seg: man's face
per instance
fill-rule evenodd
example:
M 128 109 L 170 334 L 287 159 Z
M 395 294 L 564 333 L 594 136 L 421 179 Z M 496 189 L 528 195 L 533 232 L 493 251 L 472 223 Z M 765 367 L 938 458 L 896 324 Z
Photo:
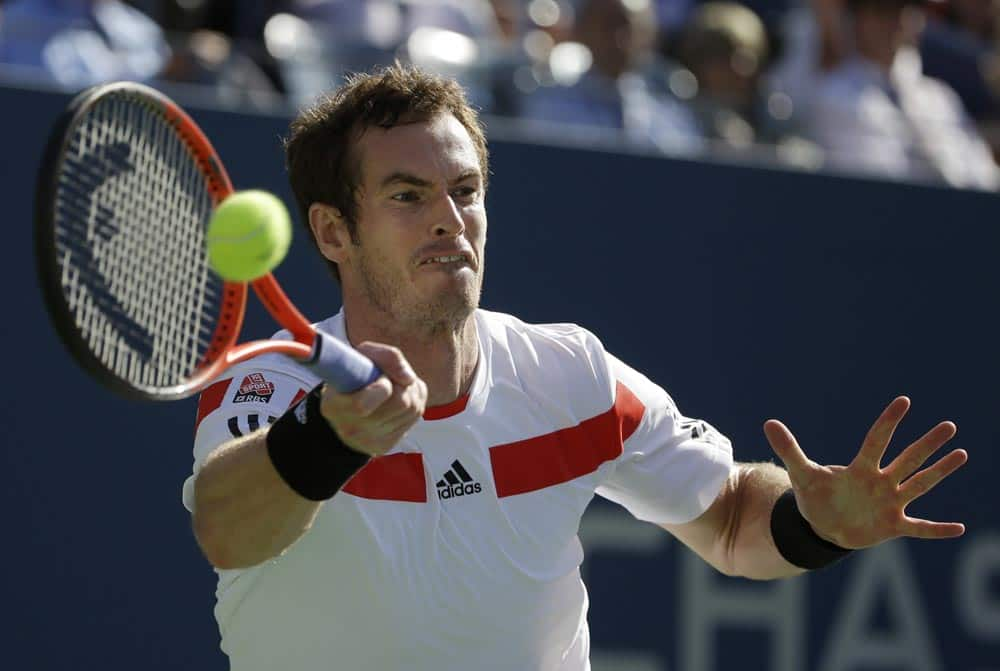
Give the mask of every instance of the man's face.
M 748 111 L 753 105 L 758 83 L 758 61 L 755 54 L 734 48 L 730 53 L 728 58 L 710 58 L 696 65 L 694 69 L 699 83 L 699 88 L 705 95 L 722 103 L 740 110 Z
M 478 305 L 481 290 L 487 222 L 484 201 L 484 185 L 476 149 L 467 131 L 452 114 L 442 114 L 429 121 L 396 126 L 390 129 L 368 128 L 354 147 L 361 166 L 358 199 L 357 243 L 346 246 L 344 259 L 338 263 L 345 297 L 350 292 L 396 323 L 445 327 L 460 325 Z
M 897 0 L 887 0 L 883 2 L 874 2 L 863 5 L 862 9 L 858 11 L 859 20 L 864 21 L 869 25 L 871 30 L 894 42 L 900 41 L 903 36 L 904 25 L 903 20 L 905 4 Z
M 649 24 L 639 12 L 631 10 L 620 0 L 590 0 L 579 20 L 577 28 L 577 39 L 588 47 L 592 53 L 594 69 L 606 76 L 617 77 L 627 71 L 633 64 L 640 52 L 649 47 L 652 40 L 652 33 Z
M 888 67 L 901 47 L 915 38 L 922 24 L 922 11 L 902 0 L 873 0 L 861 4 L 855 11 L 855 37 L 859 52 L 866 57 Z

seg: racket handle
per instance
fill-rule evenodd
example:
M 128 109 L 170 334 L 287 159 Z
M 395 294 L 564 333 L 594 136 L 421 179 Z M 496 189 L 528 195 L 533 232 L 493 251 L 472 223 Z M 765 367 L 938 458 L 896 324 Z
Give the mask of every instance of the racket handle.
M 312 359 L 304 365 L 341 393 L 349 393 L 359 390 L 379 378 L 382 374 L 379 368 L 369 359 L 350 346 L 327 334 L 317 331 L 313 346 Z

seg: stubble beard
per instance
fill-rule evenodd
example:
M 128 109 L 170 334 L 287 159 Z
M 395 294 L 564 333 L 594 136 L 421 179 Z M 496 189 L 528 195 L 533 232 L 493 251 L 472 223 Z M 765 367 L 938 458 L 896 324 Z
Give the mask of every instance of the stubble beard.
M 388 322 L 385 326 L 388 330 L 404 330 L 410 333 L 418 332 L 430 335 L 445 332 L 459 333 L 478 306 L 481 294 L 483 265 L 473 283 L 465 285 L 461 290 L 441 291 L 429 298 L 417 301 L 405 300 L 404 283 L 399 278 L 378 272 L 379 268 L 386 268 L 390 266 L 362 251 L 359 257 L 358 268 L 362 289 L 369 304 L 385 315 Z

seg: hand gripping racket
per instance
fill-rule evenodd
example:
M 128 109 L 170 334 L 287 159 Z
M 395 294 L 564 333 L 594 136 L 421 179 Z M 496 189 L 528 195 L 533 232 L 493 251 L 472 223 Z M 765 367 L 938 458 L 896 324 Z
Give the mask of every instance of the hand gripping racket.
M 356 391 L 381 375 L 371 360 L 327 334 L 316 331 L 291 302 L 271 273 L 250 283 L 269 312 L 292 336 L 293 340 L 264 340 L 235 344 L 245 315 L 247 283 L 223 281 L 208 268 L 205 233 L 213 208 L 234 191 L 230 181 L 209 141 L 190 117 L 163 94 L 140 84 L 121 82 L 92 87 L 75 97 L 54 128 L 39 172 L 36 191 L 35 246 L 39 276 L 45 303 L 59 336 L 77 362 L 101 382 L 126 397 L 156 400 L 173 400 L 196 394 L 231 365 L 265 353 L 281 353 L 297 359 L 340 392 Z

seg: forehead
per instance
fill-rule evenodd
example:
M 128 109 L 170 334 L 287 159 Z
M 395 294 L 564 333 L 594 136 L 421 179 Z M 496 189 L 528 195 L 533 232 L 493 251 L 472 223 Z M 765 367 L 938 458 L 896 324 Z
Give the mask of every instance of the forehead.
M 460 121 L 452 114 L 441 114 L 427 121 L 398 125 L 387 129 L 376 127 L 367 128 L 356 144 L 361 166 L 362 182 L 377 181 L 383 176 L 395 172 L 405 172 L 430 180 L 440 177 L 446 179 L 471 170 L 480 171 L 478 154 L 471 137 Z

